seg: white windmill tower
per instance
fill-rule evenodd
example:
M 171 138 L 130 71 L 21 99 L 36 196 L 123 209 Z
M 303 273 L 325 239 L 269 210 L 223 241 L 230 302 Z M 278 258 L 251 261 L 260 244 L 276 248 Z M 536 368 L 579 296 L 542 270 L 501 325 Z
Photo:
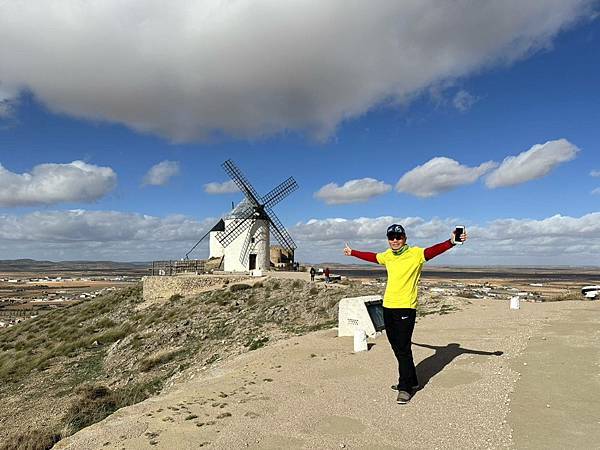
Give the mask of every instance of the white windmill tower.
M 227 160 L 221 165 L 236 184 L 245 197 L 231 212 L 217 223 L 210 231 L 210 257 L 224 257 L 224 271 L 243 272 L 254 270 L 268 270 L 270 266 L 270 237 L 272 234 L 278 242 L 291 256 L 297 247 L 287 231 L 271 208 L 299 187 L 292 176 L 286 180 L 262 197 L 257 192 L 231 160 Z

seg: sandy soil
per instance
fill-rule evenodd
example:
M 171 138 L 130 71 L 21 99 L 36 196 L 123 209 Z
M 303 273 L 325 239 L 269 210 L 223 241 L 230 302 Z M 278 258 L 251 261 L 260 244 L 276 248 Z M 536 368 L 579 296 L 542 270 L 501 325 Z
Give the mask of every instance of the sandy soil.
M 600 302 L 522 303 L 522 310 L 510 310 L 506 301 L 477 301 L 452 314 L 429 316 L 419 319 L 414 336 L 414 352 L 423 387 L 408 405 L 396 405 L 395 392 L 390 389 L 396 378 L 395 360 L 384 335 L 373 340 L 369 352 L 352 353 L 352 338 L 337 338 L 334 329 L 291 339 L 248 353 L 209 372 L 199 370 L 192 380 L 178 384 L 160 396 L 127 408 L 59 443 L 57 449 L 196 449 L 201 447 L 227 449 L 248 448 L 265 449 L 352 448 L 356 449 L 439 448 L 595 448 L 600 440 L 600 307 Z

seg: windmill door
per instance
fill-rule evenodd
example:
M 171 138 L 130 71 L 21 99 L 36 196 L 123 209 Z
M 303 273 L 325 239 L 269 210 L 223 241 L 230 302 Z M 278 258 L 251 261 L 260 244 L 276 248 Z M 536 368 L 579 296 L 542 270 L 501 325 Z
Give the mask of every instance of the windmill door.
M 250 254 L 249 257 L 249 270 L 253 270 L 256 269 L 256 264 L 257 254 Z

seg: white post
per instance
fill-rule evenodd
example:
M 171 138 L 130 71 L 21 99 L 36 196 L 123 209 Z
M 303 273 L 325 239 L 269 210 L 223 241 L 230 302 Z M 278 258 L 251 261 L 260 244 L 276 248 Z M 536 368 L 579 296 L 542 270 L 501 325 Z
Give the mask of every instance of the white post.
M 520 309 L 520 300 L 519 296 L 515 296 L 510 299 L 510 309 L 516 309 L 514 310 Z
M 355 331 L 354 336 L 354 352 L 368 351 L 367 336 L 365 330 L 357 328 Z

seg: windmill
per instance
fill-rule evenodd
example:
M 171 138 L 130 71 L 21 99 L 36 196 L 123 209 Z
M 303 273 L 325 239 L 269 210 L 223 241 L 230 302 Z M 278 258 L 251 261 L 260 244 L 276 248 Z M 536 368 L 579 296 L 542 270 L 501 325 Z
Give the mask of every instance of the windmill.
M 223 218 L 209 231 L 210 237 L 210 257 L 224 257 L 224 271 L 247 271 L 257 269 L 268 270 L 270 266 L 270 236 L 274 236 L 284 251 L 290 255 L 292 260 L 296 244 L 275 213 L 272 208 L 299 187 L 293 177 L 288 178 L 265 195 L 261 197 L 236 165 L 231 160 L 227 160 L 221 165 L 240 190 L 246 197 L 228 215 Z

